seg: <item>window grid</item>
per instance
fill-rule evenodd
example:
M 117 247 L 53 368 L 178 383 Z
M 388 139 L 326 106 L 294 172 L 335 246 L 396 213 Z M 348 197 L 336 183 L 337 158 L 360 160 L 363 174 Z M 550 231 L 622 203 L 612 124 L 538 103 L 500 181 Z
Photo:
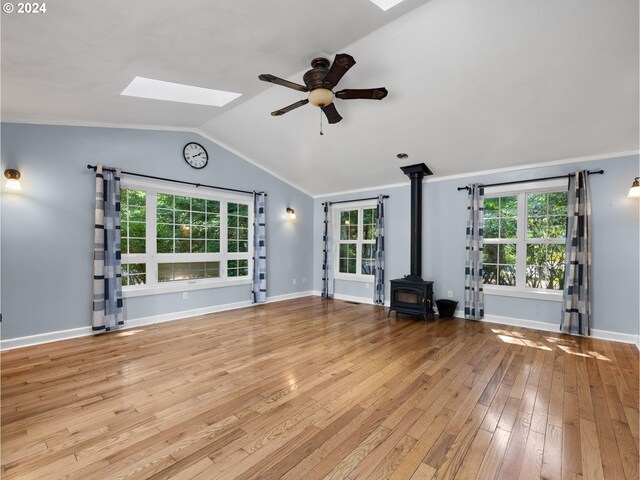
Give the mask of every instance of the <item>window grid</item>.
M 376 208 L 360 207 L 338 211 L 339 229 L 339 234 L 337 254 L 337 274 L 355 277 L 363 275 L 368 276 L 374 274 L 375 251 Z
M 564 254 L 566 230 L 566 213 L 567 195 L 566 191 L 546 191 L 540 190 L 507 195 L 486 197 L 484 205 L 484 234 L 483 261 L 484 281 L 487 285 L 542 290 L 562 290 L 564 281 Z
M 234 195 L 224 193 L 216 197 L 198 196 L 200 192 L 179 193 L 177 188 L 165 189 L 154 182 L 130 181 L 122 185 L 121 194 L 123 206 L 123 244 L 129 247 L 131 238 L 141 241 L 141 248 L 123 250 L 122 264 L 123 284 L 128 289 L 149 289 L 151 293 L 161 293 L 162 290 L 152 291 L 157 287 L 166 287 L 183 283 L 190 285 L 224 285 L 229 280 L 240 280 L 247 279 L 251 270 L 251 247 L 248 240 L 252 234 L 252 210 L 250 204 L 231 199 Z M 146 232 L 146 238 L 130 236 L 129 231 Z M 235 246 L 228 250 L 228 236 L 229 230 Z M 130 226 L 136 223 L 144 225 L 143 231 L 137 225 L 138 231 Z

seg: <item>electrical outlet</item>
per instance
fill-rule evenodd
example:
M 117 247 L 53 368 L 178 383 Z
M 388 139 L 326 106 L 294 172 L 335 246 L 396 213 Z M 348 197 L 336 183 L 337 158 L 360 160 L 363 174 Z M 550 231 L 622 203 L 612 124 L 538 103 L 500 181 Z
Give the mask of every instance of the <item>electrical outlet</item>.
M 293 285 L 296 285 L 297 284 L 297 280 L 295 277 L 293 280 Z
M 188 292 L 183 292 L 182 297 L 183 300 L 187 300 L 188 298 Z
M 452 298 L 453 297 L 453 293 L 450 289 L 447 293 L 448 298 Z

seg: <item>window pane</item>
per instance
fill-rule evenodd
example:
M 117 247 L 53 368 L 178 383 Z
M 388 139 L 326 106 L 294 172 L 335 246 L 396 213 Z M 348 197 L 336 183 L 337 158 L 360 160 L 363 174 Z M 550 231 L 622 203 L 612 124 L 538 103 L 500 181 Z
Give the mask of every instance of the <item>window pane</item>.
M 174 221 L 174 212 L 173 210 L 163 209 L 158 209 L 157 214 L 157 222 L 162 223 L 173 223 Z
M 191 201 L 190 197 L 180 196 L 175 196 L 175 209 L 180 210 L 187 210 L 187 211 L 191 210 Z
M 348 260 L 346 259 L 340 259 L 339 262 L 339 272 L 344 273 L 348 273 Z
M 205 222 L 205 214 L 203 213 L 195 212 L 191 214 L 191 224 L 194 225 L 203 225 Z
M 531 244 L 527 246 L 527 255 L 526 286 L 530 288 L 540 288 L 547 289 L 562 290 L 564 285 L 564 274 L 565 246 L 560 244 L 554 244 L 550 245 L 542 244 Z
M 220 244 L 219 240 L 208 240 L 206 243 L 206 251 L 209 253 L 219 253 L 220 249 Z
M 204 253 L 205 251 L 205 241 L 203 240 L 192 240 L 191 245 L 191 252 L 194 253 Z
M 166 239 L 173 238 L 173 236 L 174 226 L 169 224 L 158 224 L 157 227 L 157 238 L 161 239 L 162 238 L 168 238 Z
M 131 221 L 141 222 L 145 222 L 146 216 L 145 211 L 146 213 L 146 209 L 143 207 L 133 207 L 129 206 L 128 209 L 128 220 Z
M 485 198 L 483 207 L 484 213 L 484 219 L 491 218 L 498 218 L 499 202 L 499 198 L 495 197 L 491 197 L 489 198 Z
M 348 261 L 347 259 L 348 265 L 348 273 L 356 274 L 356 259 L 349 259 Z
M 497 283 L 497 265 L 489 265 L 485 264 L 483 267 L 483 278 L 485 284 L 489 284 L 496 285 Z
M 348 255 L 348 245 L 346 244 L 340 244 L 339 247 L 339 256 L 342 257 L 347 257 Z
M 194 239 L 204 239 L 205 237 L 205 228 L 202 226 L 193 226 L 191 229 L 191 238 Z
M 528 225 L 527 232 L 527 238 L 542 238 L 546 236 L 547 228 L 548 228 L 547 219 L 542 217 L 529 217 L 527 220 Z
M 348 227 L 344 226 L 341 226 L 340 229 L 340 240 L 347 240 L 348 238 Z
M 156 198 L 157 204 L 157 208 L 160 209 L 168 209 L 173 210 L 174 206 L 174 196 L 172 195 L 158 193 Z
M 206 219 L 206 224 L 215 227 L 219 227 L 220 225 L 220 215 L 218 214 L 207 214 Z
M 214 213 L 219 214 L 220 212 L 220 201 L 208 200 L 206 202 L 206 211 L 210 213 Z
M 557 215 L 562 215 L 566 217 L 567 211 L 568 197 L 568 193 L 565 191 L 561 192 L 548 193 L 549 210 L 548 214 Z
M 130 238 L 128 241 L 128 247 L 129 245 L 128 253 L 132 254 L 137 253 L 145 253 L 145 249 L 146 241 L 144 238 L 138 239 L 134 238 Z
M 499 247 L 499 263 L 506 264 L 515 265 L 516 261 L 516 244 L 500 244 Z
M 248 217 L 248 205 L 244 204 L 239 204 L 239 210 L 238 208 L 239 216 L 245 217 Z
M 157 242 L 157 253 L 173 253 L 174 251 L 173 247 L 175 242 L 171 239 L 158 239 Z
M 567 219 L 566 215 L 549 216 L 548 220 L 548 234 L 549 238 L 566 238 Z
M 189 280 L 207 278 L 216 278 L 220 276 L 219 271 L 219 262 L 177 262 L 175 263 L 159 263 L 158 268 L 158 279 L 159 283 L 179 280 Z
M 499 219 L 485 219 L 484 224 L 484 238 L 499 238 Z
M 238 204 L 234 203 L 228 203 L 228 207 L 227 210 L 229 215 L 237 215 L 238 211 Z
M 497 250 L 498 244 L 486 244 L 486 242 L 483 246 L 483 263 L 489 263 L 493 264 L 497 263 L 498 254 Z
M 515 267 L 510 265 L 498 265 L 498 284 L 508 286 L 515 286 L 516 282 Z
M 375 226 L 376 218 L 376 209 L 363 209 L 363 240 L 374 240 L 375 236 L 376 224 Z
M 190 251 L 190 241 L 188 240 L 176 240 L 175 243 L 175 252 L 178 253 L 189 253 Z
M 227 250 L 229 252 L 237 252 L 238 250 L 238 246 L 237 241 L 230 240 L 228 241 Z
M 206 200 L 204 199 L 196 198 L 192 198 L 192 201 L 191 210 L 195 212 L 204 212 L 206 209 Z
M 529 216 L 547 216 L 547 209 L 548 201 L 546 193 L 536 193 L 534 194 L 528 194 L 527 199 L 527 210 Z
M 240 241 L 238 244 L 238 251 L 241 252 L 245 253 L 248 252 L 248 242 L 246 241 Z
M 121 264 L 122 278 L 122 286 L 140 285 L 146 284 L 146 263 L 128 264 Z
M 501 220 L 501 225 L 500 238 L 517 238 L 517 219 L 513 218 L 505 218 Z
M 191 216 L 189 211 L 185 211 L 177 210 L 175 212 L 175 222 L 181 224 L 190 224 L 191 220 Z
M 512 196 L 500 197 L 500 215 L 504 217 L 515 217 L 517 214 L 517 196 Z

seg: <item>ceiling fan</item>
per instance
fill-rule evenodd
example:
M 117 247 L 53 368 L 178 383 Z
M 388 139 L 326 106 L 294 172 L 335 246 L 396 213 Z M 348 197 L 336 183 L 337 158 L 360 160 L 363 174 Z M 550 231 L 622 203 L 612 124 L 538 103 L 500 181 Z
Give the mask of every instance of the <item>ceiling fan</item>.
M 301 100 L 281 109 L 271 112 L 271 116 L 279 116 L 308 103 L 312 104 L 321 108 L 330 124 L 338 123 L 342 118 L 333 103 L 335 97 L 345 100 L 356 99 L 365 99 L 380 100 L 387 96 L 387 88 L 357 89 L 346 89 L 339 91 L 334 94 L 333 89 L 344 75 L 356 62 L 352 56 L 342 53 L 335 56 L 334 62 L 330 64 L 329 60 L 321 57 L 313 59 L 311 63 L 312 69 L 306 72 L 303 77 L 304 85 L 279 78 L 269 74 L 258 75 L 260 80 L 291 88 L 303 92 L 309 92 L 307 99 Z

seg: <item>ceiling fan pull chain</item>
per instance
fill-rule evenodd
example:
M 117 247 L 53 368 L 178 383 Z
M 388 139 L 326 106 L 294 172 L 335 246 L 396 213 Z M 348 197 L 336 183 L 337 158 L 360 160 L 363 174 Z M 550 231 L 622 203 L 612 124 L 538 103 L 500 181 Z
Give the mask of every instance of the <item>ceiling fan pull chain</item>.
M 323 135 L 322 126 L 322 120 L 323 112 L 320 108 L 319 112 L 320 110 L 320 135 Z

